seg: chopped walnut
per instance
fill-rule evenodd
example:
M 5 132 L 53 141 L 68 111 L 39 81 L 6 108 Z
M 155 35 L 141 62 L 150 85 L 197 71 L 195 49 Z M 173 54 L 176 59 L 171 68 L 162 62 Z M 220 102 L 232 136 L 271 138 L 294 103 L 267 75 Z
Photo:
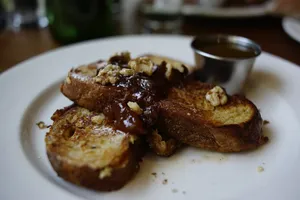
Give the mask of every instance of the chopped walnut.
M 120 67 L 116 65 L 108 64 L 107 66 L 100 70 L 98 74 L 95 78 L 95 81 L 100 84 L 105 85 L 109 83 L 114 84 L 117 82 L 118 78 L 118 76 L 120 73 L 121 68 Z
M 148 141 L 149 143 L 151 148 L 153 149 L 156 154 L 163 156 L 168 156 L 173 154 L 176 149 L 178 145 L 177 142 L 173 139 L 172 138 L 165 141 L 164 140 L 160 134 L 159 134 L 157 130 L 154 130 L 150 136 L 149 134 Z
M 263 172 L 264 170 L 265 169 L 261 166 L 258 166 L 257 169 L 258 172 Z
M 131 55 L 129 51 L 125 51 L 121 52 L 117 52 L 110 57 L 110 59 L 113 57 L 117 56 L 121 56 L 125 58 L 125 59 L 129 61 L 130 59 L 131 61 Z
M 166 70 L 165 75 L 167 79 L 171 79 L 170 78 L 172 74 L 172 71 L 173 69 L 179 71 L 180 73 L 184 73 L 185 69 L 183 65 L 182 64 L 173 62 L 171 65 L 171 63 L 167 63 L 166 66 Z
M 102 124 L 102 123 L 105 118 L 104 114 L 101 113 L 101 114 L 91 117 L 91 121 L 96 124 L 100 124 L 98 125 Z
M 142 114 L 143 111 L 140 107 L 136 102 L 131 102 L 130 100 L 127 104 L 129 108 L 133 111 L 138 114 Z
M 134 74 L 134 70 L 125 68 L 124 68 L 120 70 L 120 74 L 124 76 L 130 76 Z
M 205 95 L 206 100 L 210 102 L 212 106 L 217 106 L 226 104 L 228 99 L 226 93 L 221 87 L 217 86 L 214 87 L 214 88 L 207 92 L 206 97 Z
M 112 173 L 112 168 L 110 167 L 105 167 L 104 169 L 100 171 L 99 176 L 100 179 L 103 179 L 107 177 L 110 177 Z
M 132 135 L 130 135 L 129 138 L 130 143 L 133 144 L 134 144 L 134 143 L 137 138 L 136 136 Z
M 77 121 L 78 119 L 78 115 L 74 115 L 70 120 L 67 120 L 71 123 L 73 123 Z
M 149 76 L 151 76 L 156 69 L 156 65 L 147 57 L 140 57 L 133 60 L 129 61 L 128 66 L 132 69 L 137 73 L 144 73 L 148 75 Z
M 71 80 L 69 76 L 67 76 L 65 81 L 67 84 L 71 84 Z
M 75 72 L 80 73 L 84 75 L 90 76 L 93 77 L 97 75 L 97 65 L 95 64 L 90 64 L 88 65 L 82 65 L 75 69 Z
M 45 129 L 51 127 L 47 125 L 42 121 L 39 122 L 35 124 L 40 128 L 38 129 Z

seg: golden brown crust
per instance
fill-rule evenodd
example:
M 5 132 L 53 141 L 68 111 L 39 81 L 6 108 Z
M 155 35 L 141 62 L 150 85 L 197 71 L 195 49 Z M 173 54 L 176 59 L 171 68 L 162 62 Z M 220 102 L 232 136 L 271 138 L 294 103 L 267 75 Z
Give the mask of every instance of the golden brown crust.
M 139 169 L 139 165 L 134 155 L 130 155 L 128 158 L 128 162 L 126 167 L 113 170 L 112 174 L 108 177 L 101 179 L 100 180 L 99 175 L 104 168 L 99 169 L 95 169 L 85 166 L 78 167 L 73 165 L 71 165 L 58 159 L 58 155 L 50 151 L 47 151 L 47 155 L 50 162 L 53 168 L 57 173 L 57 175 L 66 180 L 77 185 L 83 186 L 92 189 L 102 191 L 108 191 L 117 190 L 123 187 L 136 173 Z
M 164 133 L 168 134 L 181 142 L 195 147 L 222 152 L 238 152 L 253 149 L 267 142 L 267 138 L 262 136 L 262 120 L 259 111 L 252 102 L 241 96 L 234 96 L 229 98 L 229 101 L 226 105 L 217 107 L 212 107 L 204 101 L 204 96 L 207 91 L 213 87 L 212 85 L 200 83 L 195 83 L 186 86 L 184 89 L 172 89 L 168 99 L 160 102 L 160 113 L 158 123 L 158 130 Z M 228 111 L 229 109 L 231 114 L 235 112 L 237 113 L 230 118 L 228 118 Z M 222 121 L 222 115 L 224 115 L 225 121 Z M 218 112 L 218 116 L 214 115 Z
M 106 106 L 111 104 L 117 99 L 123 99 L 126 94 L 126 90 L 123 88 L 121 89 L 114 86 L 104 86 L 98 83 L 89 76 L 79 74 L 75 70 L 71 70 L 68 75 L 70 82 L 65 81 L 61 86 L 61 92 L 68 98 L 75 103 L 81 106 L 90 110 L 98 111 L 102 111 Z
M 83 108 L 75 106 L 71 106 L 64 109 L 58 110 L 54 113 L 52 118 L 54 121 L 52 126 L 45 139 L 48 158 L 53 168 L 61 178 L 78 185 L 97 190 L 104 191 L 109 191 L 118 189 L 122 187 L 132 178 L 139 168 L 139 162 L 143 154 L 144 150 L 142 146 L 140 138 L 135 137 L 123 132 L 114 130 L 104 121 L 93 121 L 93 117 L 101 115 L 95 112 L 91 112 Z

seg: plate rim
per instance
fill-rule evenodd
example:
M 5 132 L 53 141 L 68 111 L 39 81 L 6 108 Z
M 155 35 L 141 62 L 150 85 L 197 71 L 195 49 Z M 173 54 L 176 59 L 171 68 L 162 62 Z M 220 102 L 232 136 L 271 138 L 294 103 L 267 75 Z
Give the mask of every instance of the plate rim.
M 207 7 L 202 7 L 198 5 L 194 5 L 186 4 L 183 7 L 182 11 L 184 15 L 189 16 L 202 16 L 216 18 L 251 18 L 264 16 L 270 14 L 270 10 L 271 11 L 274 4 L 271 0 L 261 5 L 255 5 L 247 7 L 230 7 L 226 8 L 218 7 L 211 7 L 213 8 Z
M 299 43 L 300 43 L 300 31 L 298 35 L 292 30 L 291 26 L 292 26 L 296 23 L 298 22 L 296 22 L 294 21 L 296 20 L 291 17 L 284 17 L 282 20 L 282 26 L 285 32 L 290 38 Z M 298 23 L 299 27 L 300 27 L 300 19 Z

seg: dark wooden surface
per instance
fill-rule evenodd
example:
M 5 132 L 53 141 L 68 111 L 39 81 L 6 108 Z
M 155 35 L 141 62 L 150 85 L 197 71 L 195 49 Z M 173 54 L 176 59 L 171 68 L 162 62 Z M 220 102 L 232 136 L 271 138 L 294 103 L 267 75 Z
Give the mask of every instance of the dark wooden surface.
M 58 47 L 60 45 L 52 39 L 51 35 L 47 29 L 40 29 L 42 30 L 34 29 L 25 29 L 19 32 L 3 31 L 0 35 L 0 73 L 5 70 L 29 58 L 39 54 Z
M 261 45 L 263 51 L 265 51 L 281 57 L 297 64 L 300 65 L 300 43 L 297 42 L 289 37 L 283 30 L 281 22 L 281 18 L 266 17 L 262 18 L 257 18 L 245 20 L 241 19 L 231 20 L 218 20 L 206 19 L 188 18 L 185 23 L 183 28 L 184 34 L 193 35 L 201 34 L 224 33 L 238 35 L 246 37 L 251 39 L 255 41 Z
M 184 21 L 182 29 L 182 34 L 186 35 L 190 35 L 220 33 L 225 33 L 239 35 L 247 37 L 259 43 L 264 51 L 266 51 L 300 65 L 300 44 L 293 40 L 283 31 L 280 18 L 275 18 L 269 17 L 250 19 L 221 19 L 214 19 L 191 17 L 187 17 Z M 53 39 L 48 29 L 36 30 L 38 29 L 25 29 L 19 32 L 14 33 L 7 31 L 2 31 L 0 34 L 0 72 L 9 68 L 22 61 L 46 51 L 59 47 L 61 45 Z

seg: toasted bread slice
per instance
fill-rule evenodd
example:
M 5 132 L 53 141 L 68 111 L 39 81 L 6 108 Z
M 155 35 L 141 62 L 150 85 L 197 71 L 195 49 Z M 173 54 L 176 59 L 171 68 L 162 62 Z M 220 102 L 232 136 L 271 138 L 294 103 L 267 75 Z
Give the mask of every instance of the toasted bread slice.
M 117 130 L 107 124 L 104 115 L 95 112 L 91 112 L 84 108 L 76 106 L 72 106 L 61 110 L 57 110 L 52 116 L 53 124 L 47 134 L 45 139 L 48 158 L 53 168 L 60 177 L 72 183 L 96 190 L 105 191 L 117 190 L 125 185 L 135 174 L 139 168 L 139 162 L 143 153 L 143 147 L 140 146 L 141 142 L 139 138 Z
M 157 64 L 150 59 L 145 57 L 143 57 L 131 60 L 127 63 L 136 63 L 131 65 L 131 68 L 126 64 L 110 66 L 111 68 L 115 67 L 120 69 L 106 69 L 111 64 L 111 60 L 124 60 L 122 56 L 110 57 L 109 62 L 101 61 L 87 65 L 84 65 L 74 69 L 71 69 L 61 87 L 61 92 L 68 98 L 79 105 L 90 110 L 102 112 L 106 107 L 117 101 L 136 101 L 147 106 L 151 105 L 159 99 L 166 96 L 168 90 L 171 86 L 180 84 L 187 75 L 189 70 L 182 64 L 173 62 L 170 64 L 164 62 Z M 135 60 L 140 59 L 139 62 Z
M 173 137 L 181 142 L 195 147 L 222 152 L 238 152 L 253 149 L 267 142 L 268 138 L 262 136 L 262 118 L 256 106 L 250 101 L 244 97 L 240 96 L 228 96 L 228 101 L 225 105 L 213 106 L 206 98 L 206 93 L 215 87 L 213 85 L 197 82 L 193 82 L 180 89 L 178 88 L 171 88 L 168 99 L 167 99 L 160 102 L 160 110 L 158 130 Z
M 97 63 L 93 63 L 88 65 L 84 65 L 74 69 L 71 69 L 67 77 L 64 82 L 61 86 L 61 92 L 68 98 L 72 101 L 81 106 L 90 110 L 102 112 L 104 108 L 113 103 L 117 99 L 122 99 L 127 95 L 127 90 L 124 88 L 120 88 L 113 86 L 106 85 L 102 85 L 96 82 L 94 78 L 97 74 L 98 70 L 106 64 L 106 62 L 101 62 Z

